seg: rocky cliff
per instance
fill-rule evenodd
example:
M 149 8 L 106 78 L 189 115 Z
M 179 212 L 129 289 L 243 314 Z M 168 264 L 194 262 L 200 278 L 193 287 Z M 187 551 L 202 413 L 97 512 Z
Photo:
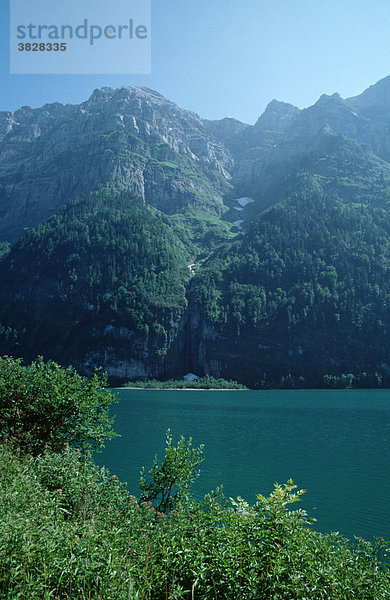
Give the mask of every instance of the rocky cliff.
M 390 329 L 388 299 L 390 292 L 390 216 L 390 78 L 386 78 L 356 97 L 343 100 L 338 94 L 324 95 L 312 106 L 303 110 L 273 99 L 253 126 L 229 118 L 209 122 L 145 88 L 98 89 L 81 105 L 52 104 L 36 109 L 24 107 L 14 113 L 0 113 L 0 239 L 14 244 L 0 246 L 0 351 L 32 358 L 40 353 L 89 372 L 100 363 L 116 380 L 143 377 L 181 376 L 185 371 L 229 377 L 234 376 L 253 385 L 269 385 L 282 382 L 294 385 L 317 385 L 351 373 L 363 386 L 389 380 L 387 333 Z
M 224 145 L 206 131 L 205 122 L 193 113 L 183 110 L 157 93 L 144 88 L 123 88 L 116 90 L 105 88 L 94 92 L 88 101 L 80 105 L 49 104 L 37 109 L 24 107 L 14 113 L 0 112 L 0 239 L 17 238 L 27 228 L 34 226 L 61 208 L 67 200 L 106 184 L 115 189 L 130 191 L 165 212 L 172 213 L 190 206 L 217 214 L 223 213 L 222 196 L 227 190 L 233 163 L 230 153 Z

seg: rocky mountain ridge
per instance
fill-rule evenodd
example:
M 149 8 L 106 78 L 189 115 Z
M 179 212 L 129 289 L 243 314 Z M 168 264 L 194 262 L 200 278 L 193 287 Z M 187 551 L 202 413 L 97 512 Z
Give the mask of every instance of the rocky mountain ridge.
M 228 118 L 211 122 L 183 109 L 148 88 L 102 88 L 80 105 L 51 104 L 35 110 L 25 106 L 14 113 L 0 113 L 0 240 L 15 242 L 9 253 L 6 246 L 0 259 L 0 352 L 33 358 L 38 352 L 88 372 L 100 363 L 116 380 L 150 376 L 180 376 L 187 371 L 224 377 L 231 375 L 251 385 L 266 386 L 282 380 L 293 385 L 320 385 L 351 373 L 362 386 L 390 380 L 387 366 L 390 284 L 390 248 L 387 241 L 390 228 L 390 76 L 354 98 L 342 99 L 338 94 L 324 95 L 312 106 L 302 110 L 274 99 L 253 126 Z
M 100 184 L 128 190 L 168 212 L 173 211 L 188 204 L 199 205 L 212 212 L 221 213 L 222 194 L 226 189 L 233 163 L 229 151 L 205 131 L 204 122 L 195 114 L 180 108 L 157 93 L 143 88 L 103 88 L 94 92 L 88 101 L 78 105 L 50 104 L 38 109 L 24 107 L 13 113 L 0 113 L 0 234 L 3 239 L 18 237 L 25 227 L 33 227 L 58 210 L 68 199 L 96 188 Z M 188 170 L 187 174 L 173 172 L 177 167 Z M 209 202 L 200 199 L 202 194 L 209 197 Z
M 285 170 L 299 158 L 316 149 L 324 136 L 342 134 L 365 145 L 386 162 L 390 157 L 389 134 L 390 114 L 386 100 L 390 92 L 389 78 L 385 78 L 359 96 L 343 100 L 338 94 L 324 95 L 311 107 L 301 110 L 289 104 L 272 100 L 253 127 L 230 118 L 210 122 L 189 111 L 182 109 L 156 92 L 145 88 L 95 89 L 89 100 L 79 105 L 48 104 L 40 108 L 23 107 L 14 113 L 0 112 L 0 239 L 17 238 L 25 228 L 34 226 L 58 210 L 70 198 L 95 189 L 99 184 L 132 191 L 168 214 L 192 205 L 219 215 L 224 212 L 223 204 L 235 197 L 248 196 L 263 199 L 274 190 L 281 177 L 279 165 Z M 191 176 L 164 171 L 166 163 L 194 171 Z M 202 170 L 202 186 L 194 173 L 200 166 Z M 201 194 L 211 197 L 209 202 L 200 199 Z

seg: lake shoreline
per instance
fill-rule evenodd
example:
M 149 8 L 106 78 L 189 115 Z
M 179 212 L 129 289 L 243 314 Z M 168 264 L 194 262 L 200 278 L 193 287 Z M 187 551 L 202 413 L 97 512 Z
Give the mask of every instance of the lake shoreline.
M 241 391 L 252 391 L 249 389 L 245 389 L 225 388 L 227 389 L 219 388 L 174 388 L 152 387 L 148 388 L 136 387 L 131 387 L 125 386 L 127 387 L 115 387 L 110 389 L 121 390 L 132 390 L 155 391 L 230 391 L 234 392 Z

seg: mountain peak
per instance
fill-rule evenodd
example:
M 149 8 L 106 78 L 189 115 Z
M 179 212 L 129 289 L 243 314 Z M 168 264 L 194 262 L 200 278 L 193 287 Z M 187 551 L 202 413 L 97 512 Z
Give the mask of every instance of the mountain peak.
M 288 103 L 287 103 L 273 99 L 267 106 L 264 112 L 259 118 L 254 126 L 255 129 L 266 129 L 278 132 L 283 133 L 290 124 L 295 115 L 299 114 L 300 109 Z
M 272 111 L 280 113 L 284 113 L 289 110 L 292 109 L 296 111 L 299 111 L 299 109 L 291 104 L 286 102 L 277 100 L 278 99 L 272 99 L 268 104 L 265 111 Z
M 335 93 L 330 95 L 324 94 L 321 95 L 319 99 L 315 104 L 314 106 L 319 106 L 317 107 L 325 106 L 329 104 L 335 104 L 333 103 L 341 104 L 345 101 L 343 99 L 338 92 Z
M 87 102 L 90 104 L 95 104 L 108 101 L 112 96 L 114 92 L 113 88 L 107 87 L 102 87 L 102 88 L 94 90 Z
M 365 109 L 386 108 L 390 106 L 390 75 L 389 75 L 379 81 L 375 84 L 366 89 L 363 93 L 357 96 L 346 99 L 346 103 L 356 108 Z

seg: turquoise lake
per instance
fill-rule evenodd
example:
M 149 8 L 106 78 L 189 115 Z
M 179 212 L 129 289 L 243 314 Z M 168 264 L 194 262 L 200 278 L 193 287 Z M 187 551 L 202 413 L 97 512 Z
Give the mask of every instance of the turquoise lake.
M 337 531 L 349 537 L 355 535 L 370 539 L 375 535 L 390 539 L 390 390 L 339 390 L 205 391 L 171 391 L 119 390 L 119 403 L 114 406 L 116 417 L 115 430 L 123 436 L 108 443 L 102 454 L 97 455 L 97 463 L 106 466 L 123 481 L 127 481 L 130 493 L 138 494 L 139 471 L 143 464 L 149 470 L 155 454 L 163 455 L 166 429 L 170 428 L 175 440 L 181 435 L 193 437 L 193 445 L 205 444 L 205 460 L 193 490 L 197 499 L 222 483 L 226 497 L 240 495 L 250 502 L 255 502 L 257 493 L 269 494 L 275 481 L 282 483 L 291 477 L 299 487 L 308 490 L 298 507 L 305 508 L 317 521 L 313 528 L 324 532 Z

